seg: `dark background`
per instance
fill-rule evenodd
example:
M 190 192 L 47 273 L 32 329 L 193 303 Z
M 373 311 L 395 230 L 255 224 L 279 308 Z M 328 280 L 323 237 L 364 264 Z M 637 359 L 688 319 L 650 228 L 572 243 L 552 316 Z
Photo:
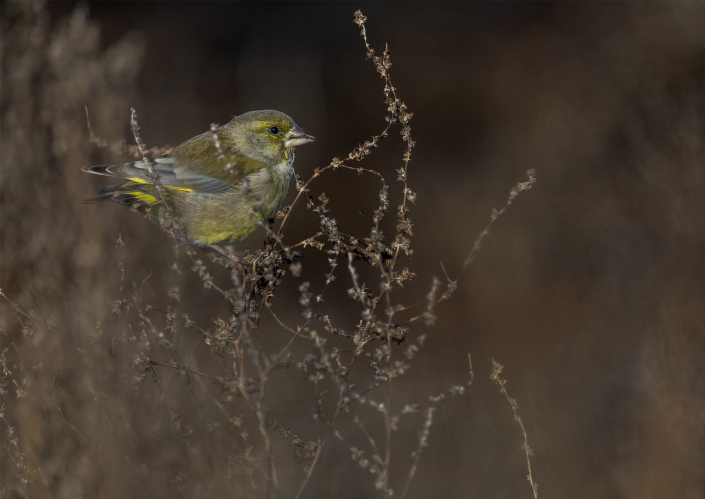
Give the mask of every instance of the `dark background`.
M 296 171 L 304 178 L 384 128 L 383 84 L 368 61 L 352 13 L 359 8 L 368 16 L 368 39 L 378 52 L 390 44 L 393 82 L 414 116 L 410 186 L 419 196 L 411 214 L 415 225 L 414 256 L 404 264 L 419 276 L 395 297 L 403 304 L 423 303 L 433 276 L 456 275 L 474 241 L 530 167 L 539 179 L 496 223 L 451 300 L 439 305 L 436 327 L 413 327 L 411 335 L 429 334 L 409 373 L 397 381 L 392 393 L 396 410 L 468 381 L 467 352 L 472 354 L 475 378 L 464 397 L 446 401 L 438 411 L 408 497 L 531 497 L 520 432 L 507 402 L 489 377 L 493 358 L 507 367 L 503 374 L 526 428 L 540 497 L 702 498 L 705 493 L 704 300 L 705 5 L 694 3 L 356 3 L 54 2 L 47 4 L 3 3 L 2 190 L 2 292 L 32 319 L 2 299 L 2 333 L 5 367 L 2 480 L 6 497 L 168 497 L 261 496 L 231 456 L 260 451 L 254 434 L 246 441 L 224 422 L 240 401 L 220 412 L 221 394 L 205 382 L 170 372 L 132 384 L 135 343 L 115 339 L 142 330 L 135 308 L 121 318 L 110 311 L 115 300 L 135 297 L 161 310 L 170 305 L 166 291 L 179 285 L 181 310 L 206 328 L 228 311 L 186 267 L 180 274 L 170 269 L 175 257 L 166 234 L 118 205 L 81 206 L 80 200 L 107 180 L 80 173 L 81 166 L 125 162 L 127 157 L 89 143 L 84 106 L 88 107 L 96 136 L 131 143 L 128 108 L 135 107 L 147 146 L 175 145 L 237 114 L 256 109 L 280 109 L 317 137 L 315 144 L 297 150 Z M 325 190 L 342 231 L 366 236 L 380 183 L 371 176 L 340 171 L 325 174 L 310 187 L 315 198 Z M 333 438 L 304 495 L 308 497 L 374 497 L 373 477 L 350 459 L 348 447 Z M 276 417 L 309 439 L 317 438 L 308 414 L 315 400 L 303 375 L 280 372 L 267 403 Z M 391 185 L 391 210 L 382 229 L 392 235 L 400 185 L 395 179 L 404 148 L 395 131 L 363 165 L 380 171 Z M 393 436 L 392 485 L 399 495 L 423 418 L 413 415 Z M 216 375 L 221 366 L 195 330 L 179 330 L 180 355 L 195 369 Z M 323 310 L 352 331 L 360 310 L 345 296 L 350 280 L 343 271 L 340 286 L 329 293 Z M 305 474 L 294 464 L 287 438 L 279 437 L 281 496 L 293 496 Z M 299 204 L 284 236 L 293 243 L 318 231 L 317 216 Z M 297 282 L 285 282 L 274 308 L 293 325 L 299 321 Z M 327 255 L 304 251 L 303 267 L 314 288 L 322 285 Z M 269 317 L 265 335 L 275 345 L 288 339 Z M 348 418 L 340 424 L 361 449 L 367 445 Z M 261 247 L 262 232 L 237 245 L 238 249 Z M 211 263 L 216 282 L 228 284 L 228 272 Z M 378 432 L 378 416 L 364 408 L 360 414 Z M 154 357 L 167 356 L 152 337 Z M 119 234 L 126 247 L 115 249 Z

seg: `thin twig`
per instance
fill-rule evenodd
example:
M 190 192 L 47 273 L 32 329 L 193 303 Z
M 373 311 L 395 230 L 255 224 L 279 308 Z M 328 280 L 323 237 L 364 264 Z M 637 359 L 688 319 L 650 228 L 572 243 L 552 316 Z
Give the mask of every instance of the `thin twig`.
M 0 296 L 2 296 L 12 307 L 17 312 L 29 319 L 31 319 L 31 318 L 28 314 L 23 311 L 13 302 L 3 293 L 1 289 L 0 290 Z M 21 320 L 20 318 L 20 322 L 24 325 Z
M 501 393 L 504 394 L 512 409 L 514 415 L 514 419 L 520 427 L 523 435 L 523 441 L 522 448 L 524 449 L 526 458 L 528 472 L 527 479 L 530 483 L 532 490 L 535 499 L 538 499 L 538 484 L 534 482 L 531 468 L 530 457 L 533 453 L 528 444 L 527 434 L 521 418 L 518 413 L 518 405 L 515 399 L 509 396 L 505 386 L 507 382 L 499 377 L 504 367 L 493 359 L 492 358 L 493 368 L 490 378 L 500 386 Z
M 401 496 L 402 499 L 406 496 L 410 484 L 416 473 L 422 452 L 422 450 L 427 444 L 428 439 L 433 420 L 434 414 L 437 408 L 433 405 L 430 405 L 427 409 L 423 427 L 419 435 L 419 446 L 412 454 L 414 458 L 407 481 Z
M 172 368 L 180 371 L 184 371 L 197 376 L 212 380 L 213 381 L 222 382 L 221 378 L 211 376 L 198 371 L 195 371 L 178 364 L 174 363 L 170 364 L 161 363 L 150 359 L 149 361 L 151 365 Z
M 528 177 L 527 181 L 518 183 L 511 191 L 505 206 L 500 210 L 493 209 L 490 217 L 490 221 L 483 231 L 479 235 L 465 259 L 460 270 L 454 279 L 447 278 L 447 286 L 446 290 L 435 302 L 435 307 L 443 301 L 449 299 L 457 288 L 460 278 L 465 270 L 473 260 L 476 253 L 481 247 L 482 240 L 489 234 L 489 230 L 498 218 L 507 211 L 518 194 L 523 191 L 530 189 L 536 181 L 535 170 L 531 169 L 527 171 Z M 424 319 L 425 315 L 419 315 L 411 318 L 402 324 L 406 325 Z M 441 263 L 443 270 L 447 277 L 443 264 Z

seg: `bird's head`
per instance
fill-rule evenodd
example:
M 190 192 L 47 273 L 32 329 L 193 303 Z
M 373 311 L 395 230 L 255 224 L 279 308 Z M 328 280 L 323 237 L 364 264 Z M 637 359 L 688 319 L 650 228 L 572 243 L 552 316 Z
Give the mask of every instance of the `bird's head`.
M 289 149 L 312 142 L 316 139 L 310 134 L 296 125 L 288 115 L 274 110 L 265 110 L 263 111 L 252 111 L 233 118 L 226 126 L 242 150 L 252 157 L 262 156 L 262 159 L 277 162 L 286 158 Z

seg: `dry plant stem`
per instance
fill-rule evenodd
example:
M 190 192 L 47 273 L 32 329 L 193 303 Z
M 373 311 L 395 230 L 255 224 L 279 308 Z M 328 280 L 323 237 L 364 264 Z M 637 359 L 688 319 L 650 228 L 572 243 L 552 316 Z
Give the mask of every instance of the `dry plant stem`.
M 99 138 L 95 135 L 91 126 L 87 104 L 84 105 L 86 116 L 87 127 L 89 131 L 89 142 L 95 144 L 99 147 L 108 147 L 108 141 L 104 139 Z
M 267 497 L 276 497 L 278 482 L 274 461 L 274 457 L 271 446 L 271 440 L 267 431 L 264 418 L 263 403 L 263 399 L 265 392 L 265 386 L 267 379 L 265 372 L 258 357 L 254 347 L 251 342 L 251 334 L 249 330 L 249 321 L 244 320 L 241 334 L 236 343 L 236 347 L 238 355 L 240 371 L 238 383 L 238 388 L 257 419 L 258 423 L 258 427 L 264 443 L 268 462 L 268 470 L 270 478 L 267 485 Z M 252 400 L 247 391 L 245 383 L 244 368 L 244 349 L 250 350 L 252 359 L 260 377 L 260 387 L 259 396 L 256 400 Z M 244 339 L 244 346 L 240 343 Z
M 279 360 L 290 346 L 293 340 L 297 337 L 305 339 L 310 339 L 301 333 L 301 327 L 298 331 L 293 329 L 282 322 L 272 309 L 271 304 L 267 302 L 265 305 L 267 309 L 272 316 L 279 325 L 283 328 L 292 333 L 293 337 L 291 339 L 274 359 L 275 362 Z M 271 370 L 272 366 L 268 369 Z
M 405 219 L 405 215 L 408 210 L 407 205 L 407 199 L 409 198 L 408 181 L 408 167 L 411 157 L 411 151 L 415 144 L 410 135 L 411 128 L 408 123 L 412 116 L 412 113 L 407 113 L 405 104 L 399 99 L 396 93 L 396 89 L 393 85 L 388 70 L 391 65 L 388 58 L 389 54 L 388 46 L 385 46 L 385 50 L 382 58 L 374 56 L 375 52 L 368 43 L 365 23 L 367 19 L 359 10 L 355 14 L 355 23 L 359 26 L 367 51 L 368 58 L 371 58 L 375 64 L 380 75 L 385 81 L 385 93 L 389 106 L 389 110 L 395 119 L 402 123 L 403 128 L 401 133 L 404 141 L 407 145 L 407 150 L 403 156 L 404 166 L 403 170 L 399 171 L 400 178 L 403 182 L 403 197 L 402 204 L 399 208 L 401 222 Z M 397 244 L 390 269 L 394 269 L 399 253 L 401 246 Z M 388 98 L 391 93 L 392 99 Z
M 96 136 L 91 125 L 87 105 L 85 105 L 87 127 L 89 132 L 89 142 L 101 148 L 109 147 L 115 152 L 119 154 L 127 154 L 135 158 L 138 158 L 143 155 L 138 146 L 128 144 L 122 139 L 114 143 L 110 144 L 109 141 L 103 138 Z M 169 153 L 173 148 L 167 145 L 167 146 L 149 148 L 144 150 L 144 152 L 157 157 L 162 156 Z
M 375 441 L 368 432 L 362 423 L 359 418 L 355 417 L 354 421 L 358 426 L 370 445 L 373 451 L 375 456 L 379 457 L 378 449 Z
M 276 241 L 286 252 L 289 257 L 289 248 L 282 244 L 280 236 L 293 207 L 302 195 L 308 193 L 308 187 L 313 180 L 327 170 L 341 168 L 354 170 L 359 173 L 368 172 L 379 176 L 383 184 L 383 191 L 385 198 L 387 188 L 383 178 L 378 172 L 362 168 L 350 167 L 342 162 L 346 160 L 361 160 L 368 155 L 371 147 L 375 147 L 380 138 L 387 136 L 389 129 L 396 121 L 393 114 L 392 118 L 388 119 L 388 124 L 381 134 L 373 137 L 371 142 L 368 142 L 349 153 L 343 161 L 336 158 L 330 164 L 314 173 L 305 184 L 301 185 L 297 180 L 297 195 L 287 211 L 277 233 L 274 237 Z M 307 475 L 296 497 L 301 495 L 314 469 L 323 446 L 338 416 L 340 409 L 344 392 L 341 385 L 336 411 L 329 425 L 329 431 L 323 439 L 319 441 L 316 457 L 309 468 Z M 384 487 L 385 493 L 389 494 L 388 470 L 391 453 L 390 445 L 391 437 L 391 424 L 388 409 L 384 413 L 386 432 L 386 453 L 383 465 L 385 482 Z M 365 332 L 372 322 L 371 315 L 374 308 L 370 310 L 365 301 L 352 266 L 352 254 L 348 253 L 349 260 L 348 265 L 361 301 L 366 310 L 367 319 L 365 327 Z M 281 323 L 268 305 L 268 309 L 282 327 L 293 333 L 292 337 L 276 358 L 277 361 L 282 357 L 302 330 L 306 328 L 310 322 L 310 318 L 295 331 Z M 358 346 L 345 372 L 346 377 L 365 343 Z M 384 279 L 388 281 L 389 277 L 386 273 L 380 258 L 377 254 L 376 259 Z M 410 158 L 410 150 L 413 143 L 410 143 L 405 158 L 405 169 Z M 330 280 L 327 280 L 325 285 L 318 297 L 321 299 Z M 387 76 L 387 85 L 384 90 L 388 98 L 388 89 L 391 83 Z M 405 179 L 404 202 L 405 207 L 407 195 L 406 181 Z M 318 299 L 311 315 L 313 317 L 320 301 Z M 375 229 L 376 229 L 382 216 L 375 218 Z M 389 296 L 387 292 L 387 302 L 391 311 Z M 391 400 L 388 395 L 387 402 L 387 408 Z M 300 242 L 296 246 L 303 244 L 310 239 Z M 398 255 L 399 245 L 395 254 L 395 260 Z M 370 50 L 365 38 L 369 56 Z M 394 94 L 395 103 L 399 102 Z M 376 307 L 378 300 L 372 306 Z M 319 232 L 314 238 L 323 233 Z M 389 109 L 394 112 L 395 107 Z M 391 323 L 391 314 L 388 322 Z
M 391 439 L 392 441 L 391 430 L 390 412 L 391 406 L 391 395 L 392 377 L 390 374 L 387 384 L 387 398 L 385 408 L 383 412 L 385 427 L 385 456 L 383 473 L 384 473 L 384 493 L 391 498 L 393 494 L 392 490 L 390 489 L 389 478 L 389 469 L 391 457 Z
M 3 366 L 3 374 L 9 375 L 16 389 L 17 398 L 29 397 L 29 394 L 23 390 L 17 382 L 11 370 L 6 365 L 11 362 L 7 360 L 5 356 L 9 348 L 5 348 L 2 353 L 0 360 Z M 16 363 L 24 366 L 24 363 Z
M 504 207 L 498 211 L 493 209 L 489 223 L 479 235 L 465 259 L 460 270 L 454 279 L 451 280 L 446 274 L 447 282 L 447 289 L 435 302 L 434 306 L 436 306 L 445 300 L 449 299 L 457 287 L 459 280 L 463 273 L 473 260 L 476 253 L 481 247 L 482 240 L 489 234 L 489 230 L 498 218 L 503 214 L 507 212 L 513 201 L 519 193 L 532 187 L 536 180 L 535 171 L 531 169 L 527 172 L 529 179 L 525 182 L 520 182 L 511 190 L 510 195 Z M 419 315 L 411 318 L 402 324 L 406 325 L 424 319 L 425 315 Z M 445 274 L 445 269 L 441 261 L 441 263 Z
M 348 268 L 353 284 L 354 289 L 357 291 L 357 295 L 364 309 L 363 314 L 368 317 L 371 313 L 370 307 L 366 304 L 365 296 L 358 282 L 358 276 L 356 271 L 353 265 L 353 260 L 354 256 L 352 253 L 348 253 Z
M 308 469 L 305 477 L 297 493 L 294 497 L 294 499 L 300 499 L 301 496 L 311 476 L 321 454 L 328 437 L 332 434 L 335 422 L 340 411 L 340 407 L 343 395 L 343 391 L 342 387 L 339 391 L 339 398 L 336 406 L 336 410 L 330 422 L 327 426 L 327 430 L 328 430 L 323 438 L 318 440 L 316 453 Z
M 292 333 L 292 337 L 277 355 L 273 359 L 269 367 L 264 372 L 265 375 L 272 371 L 276 365 L 276 363 L 282 358 L 293 343 L 294 340 L 298 337 L 304 339 L 310 340 L 310 338 L 300 332 L 305 329 L 310 322 L 310 319 L 296 330 L 288 326 L 282 322 L 272 309 L 271 304 L 267 302 L 265 305 L 268 311 L 279 325 L 286 330 Z
M 138 148 L 144 162 L 148 164 L 151 172 L 153 173 L 149 159 L 147 157 L 146 147 L 139 133 L 139 128 L 137 120 L 137 114 L 135 109 L 131 107 L 131 128 Z
M 166 201 L 166 189 L 161 183 L 159 179 L 159 175 L 155 172 L 151 161 L 147 157 L 147 150 L 144 142 L 140 136 L 136 110 L 131 107 L 131 117 L 130 122 L 133 135 L 138 148 L 143 160 L 147 165 L 148 175 L 160 199 L 164 206 L 170 221 L 167 232 L 173 237 L 175 253 L 178 257 L 178 248 L 182 238 L 179 222 L 173 210 Z
M 230 260 L 235 268 L 244 273 L 244 270 L 236 254 L 227 251 L 216 244 L 211 244 L 204 247 L 209 248 L 217 252 L 226 258 Z
M 327 279 L 320 293 L 317 295 L 321 299 L 317 299 L 311 311 L 311 317 L 307 319 L 303 325 L 299 326 L 296 330 L 284 324 L 273 311 L 270 304 L 265 301 L 265 304 L 269 312 L 282 327 L 293 334 L 292 338 L 288 342 L 274 359 L 272 362 L 270 368 L 266 371 L 268 372 L 273 368 L 277 361 L 279 361 L 291 346 L 296 337 L 311 339 L 300 333 L 310 324 L 318 309 L 318 308 L 322 302 L 322 298 L 332 280 L 331 279 Z
M 275 497 L 278 484 L 274 462 L 273 453 L 271 447 L 271 441 L 267 432 L 262 407 L 262 398 L 265 381 L 262 377 L 260 384 L 260 396 L 257 400 L 253 401 L 247 392 L 244 379 L 244 373 L 241 369 L 241 374 L 238 386 L 240 392 L 257 419 L 259 430 L 265 445 L 265 451 L 267 455 L 269 479 L 268 484 L 267 497 Z M 239 363 L 242 365 L 242 361 Z
M 139 316 L 145 323 L 149 325 L 150 329 L 154 335 L 158 337 L 159 333 L 158 331 L 149 318 L 145 314 L 139 306 L 140 300 L 136 292 L 133 296 L 133 303 L 137 311 Z
M 505 206 L 499 211 L 493 209 L 489 223 L 475 242 L 472 249 L 466 258 L 457 277 L 453 282 L 454 285 L 457 285 L 460 275 L 472 261 L 475 253 L 480 247 L 482 239 L 489 233 L 489 230 L 496 219 L 507 211 L 518 194 L 524 190 L 528 190 L 532 187 L 536 180 L 534 168 L 527 171 L 528 178 L 529 177 L 527 181 L 518 183 L 511 191 Z M 439 301 L 444 298 L 442 296 Z
M 408 211 L 407 200 L 414 200 L 413 195 L 408 188 L 408 168 L 411 157 L 411 151 L 415 144 L 411 137 L 411 128 L 408 123 L 413 114 L 407 112 L 406 106 L 398 97 L 388 70 L 391 65 L 388 46 L 386 46 L 382 57 L 375 56 L 375 52 L 368 43 L 365 23 L 367 18 L 358 10 L 355 14 L 355 23 L 359 26 L 367 51 L 367 56 L 372 59 L 380 76 L 386 81 L 384 91 L 389 110 L 392 114 L 394 120 L 402 124 L 401 137 L 407 145 L 407 150 L 403 156 L 404 166 L 399 172 L 399 178 L 403 183 L 403 192 L 402 203 L 398 210 L 398 218 L 397 233 L 393 258 L 389 268 L 389 274 L 393 274 L 400 251 L 404 247 L 408 253 L 408 242 L 404 242 L 405 236 L 411 236 L 411 223 L 406 216 Z M 391 387 L 393 375 L 390 375 L 387 384 L 387 403 L 383 412 L 384 416 L 386 433 L 386 452 L 384 464 L 385 481 L 384 488 L 386 494 L 391 495 L 389 487 L 389 466 L 391 451 L 391 425 L 389 411 L 391 407 Z M 392 325 L 394 313 L 391 304 L 391 275 L 385 275 L 384 265 L 380 260 L 379 265 L 385 283 L 384 292 L 389 312 L 387 316 L 387 323 Z M 387 327 L 387 344 L 391 346 L 391 331 Z M 380 301 L 377 298 L 372 306 L 372 314 Z M 387 361 L 391 363 L 392 348 L 389 348 Z M 413 467 L 410 479 L 415 471 Z
M 391 284 L 400 250 L 404 248 L 406 252 L 411 253 L 408 247 L 409 241 L 405 236 L 411 236 L 411 222 L 406 216 L 408 211 L 407 200 L 412 200 L 413 196 L 408 187 L 408 168 L 414 143 L 410 134 L 411 129 L 408 123 L 413 114 L 406 112 L 406 105 L 398 98 L 395 88 L 392 83 L 388 70 L 391 64 L 387 45 L 382 57 L 378 57 L 368 43 L 365 25 L 366 18 L 358 10 L 355 14 L 355 23 L 359 26 L 367 51 L 367 56 L 372 59 L 380 76 L 386 81 L 384 91 L 388 108 L 392 115 L 388 122 L 399 122 L 403 125 L 401 133 L 403 141 L 407 143 L 407 150 L 403 156 L 404 166 L 399 172 L 399 180 L 403 180 L 403 200 L 398 209 L 398 216 L 397 235 L 393 246 L 394 252 L 388 273 L 378 253 L 375 256 L 382 276 L 383 288 L 388 310 L 386 331 L 387 339 L 387 345 L 391 345 L 391 332 L 389 325 L 393 324 L 394 311 L 391 305 Z M 391 406 L 391 389 L 393 374 L 387 379 L 387 389 L 386 406 L 383 412 L 386 432 L 384 468 L 384 490 L 387 495 L 392 495 L 389 485 L 389 465 L 391 457 L 391 424 L 389 410 Z M 372 321 L 372 316 L 379 303 L 379 297 L 372 301 L 371 310 L 365 303 L 367 319 L 365 331 L 367 331 Z M 382 204 L 375 221 L 375 231 L 386 210 L 386 191 L 382 196 Z M 387 363 L 391 364 L 392 349 L 387 350 Z M 351 273 L 354 277 L 353 271 L 351 266 Z
M 358 25 L 365 44 L 368 58 L 372 59 L 380 76 L 385 80 L 384 92 L 388 109 L 393 114 L 389 120 L 390 124 L 400 122 L 403 127 L 401 133 L 403 141 L 407 143 L 407 150 L 403 156 L 404 167 L 398 171 L 399 179 L 404 183 L 402 204 L 398 209 L 399 222 L 397 226 L 397 236 L 393 245 L 394 249 L 394 255 L 389 266 L 391 275 L 393 274 L 400 251 L 404 246 L 407 252 L 409 240 L 405 240 L 404 235 L 411 236 L 411 222 L 406 217 L 407 209 L 407 199 L 413 200 L 413 194 L 408 188 L 408 167 L 411 157 L 411 150 L 415 144 L 410 135 L 411 128 L 408 123 L 413 114 L 407 112 L 406 105 L 397 97 L 396 90 L 392 83 L 388 69 L 391 65 L 388 46 L 386 46 L 382 57 L 376 56 L 374 51 L 368 43 L 365 23 L 367 19 L 358 9 L 355 13 L 354 23 Z M 388 316 L 388 324 L 392 323 L 393 315 L 391 307 L 391 276 L 385 274 L 383 262 L 378 262 L 382 271 L 382 276 L 386 283 L 384 291 L 390 312 Z M 372 307 L 373 312 L 377 307 L 379 300 L 375 300 Z
M 57 410 L 63 421 L 66 424 L 87 443 L 89 439 L 83 435 L 80 431 L 68 421 L 56 399 L 56 394 L 54 389 L 55 379 L 53 377 L 51 387 L 52 385 L 52 394 L 54 403 L 56 406 Z
M 297 493 L 294 497 L 294 499 L 300 499 L 301 496 L 311 476 L 320 456 L 323 446 L 325 439 L 322 441 L 319 440 L 317 448 L 316 453 L 313 460 L 299 489 Z
M 216 406 L 225 417 L 229 417 L 231 415 L 228 412 L 204 385 L 202 380 L 198 378 L 198 380 L 203 388 L 205 393 L 207 393 Z M 265 471 L 261 469 L 258 465 L 255 464 L 251 458 L 248 460 L 249 464 L 262 474 L 263 477 L 269 482 L 270 478 Z
M 216 158 L 219 161 L 224 162 L 225 158 L 224 154 L 222 150 L 222 144 L 217 133 L 218 124 L 212 123 L 210 129 L 212 136 L 212 140 L 217 151 Z M 225 163 L 224 169 L 232 173 L 234 168 L 235 164 L 231 162 Z
M 421 435 L 419 439 L 419 446 L 413 454 L 414 458 L 407 481 L 401 496 L 402 499 L 406 496 L 409 486 L 417 471 L 423 447 L 429 436 L 434 414 L 437 408 L 432 405 L 427 408 L 426 418 L 424 424 Z
M 315 239 L 324 234 L 324 232 L 320 231 L 319 232 L 312 236 L 301 241 L 290 246 L 289 247 L 290 249 L 307 244 L 310 241 Z
M 378 172 L 364 168 L 352 167 L 334 161 L 333 163 L 316 172 L 304 185 L 298 189 L 298 193 L 294 201 L 290 206 L 291 208 L 303 192 L 307 192 L 306 188 L 312 180 L 318 176 L 324 171 L 329 169 L 344 168 L 354 170 L 359 173 L 366 172 L 374 174 L 380 177 L 385 186 L 384 179 Z M 320 231 L 315 235 L 290 247 L 285 246 L 280 237 L 283 226 L 291 210 L 290 209 L 285 216 L 278 233 L 274 234 L 271 230 L 265 227 L 268 232 L 290 257 L 290 248 L 308 243 L 313 239 L 324 233 Z M 312 310 L 311 317 L 314 317 L 323 296 L 328 286 L 332 279 L 327 279 L 322 290 L 317 296 L 316 303 Z M 293 342 L 294 336 L 276 358 L 278 361 Z M 299 332 L 303 330 L 312 322 L 310 317 L 305 323 L 297 328 Z M 386 136 L 387 131 L 391 125 L 391 122 L 382 134 L 372 139 L 376 141 L 380 136 Z M 348 253 L 349 257 L 349 269 L 354 272 L 352 266 L 351 253 Z M 277 319 L 277 322 L 289 331 L 294 332 L 290 327 L 286 326 Z M 360 287 L 355 283 L 356 289 L 360 292 Z M 349 157 L 353 157 L 354 151 L 349 154 Z M 383 267 L 380 265 L 383 273 L 384 273 Z M 274 314 L 270 307 L 270 313 Z M 362 301 L 364 307 L 364 299 Z M 332 277 L 332 270 L 330 275 Z
M 215 381 L 219 381 L 218 379 L 198 371 L 194 371 L 176 363 L 168 364 L 161 363 L 150 359 L 150 363 L 155 366 L 167 367 L 181 371 L 184 371 L 194 375 Z
M 384 179 L 380 173 L 370 169 L 359 167 L 354 167 L 344 164 L 343 161 L 351 160 L 355 160 L 359 161 L 365 158 L 358 155 L 356 150 L 352 150 L 345 159 L 341 160 L 335 158 L 332 163 L 316 170 L 310 178 L 301 186 L 297 181 L 297 193 L 282 221 L 276 236 L 281 237 L 283 228 L 291 213 L 294 206 L 302 195 L 308 193 L 308 187 L 313 180 L 320 176 L 323 172 L 340 168 L 352 170 L 362 173 L 364 172 L 373 174 L 378 176 L 384 184 Z M 372 137 L 372 142 L 369 143 L 371 147 L 376 145 L 380 138 L 386 137 L 393 122 L 390 121 L 381 134 Z
M 524 449 L 526 458 L 528 472 L 527 479 L 530 483 L 532 490 L 535 499 L 538 499 L 537 490 L 538 492 L 538 484 L 534 482 L 531 469 L 530 456 L 532 452 L 528 444 L 527 434 L 521 418 L 518 413 L 518 405 L 514 399 L 510 397 L 505 387 L 506 383 L 506 380 L 501 379 L 500 375 L 504 367 L 493 359 L 492 358 L 493 370 L 490 378 L 500 386 L 501 393 L 504 394 L 510 405 L 514 415 L 514 419 L 521 428 L 523 436 L 523 441 L 522 448 Z
M 30 319 L 30 316 L 24 312 L 14 303 L 3 293 L 1 289 L 0 290 L 0 296 L 2 296 L 11 306 L 15 311 L 22 315 L 26 318 Z M 22 325 L 24 325 L 23 321 L 19 316 L 18 319 Z
M 144 437 L 155 441 L 165 446 L 166 446 L 170 445 L 165 441 L 161 439 L 147 433 L 136 428 L 131 429 L 137 434 L 138 434 Z M 182 451 L 178 450 L 177 453 L 181 456 L 187 459 L 189 458 L 188 454 Z
M 201 260 L 194 258 L 195 253 L 192 249 L 188 248 L 186 251 L 186 253 L 190 258 L 194 266 L 192 269 L 199 274 L 204 283 L 204 287 L 207 289 L 213 289 L 220 293 L 224 298 L 232 303 L 233 298 L 227 293 L 222 289 L 213 283 L 213 276 L 206 272 L 206 268 Z

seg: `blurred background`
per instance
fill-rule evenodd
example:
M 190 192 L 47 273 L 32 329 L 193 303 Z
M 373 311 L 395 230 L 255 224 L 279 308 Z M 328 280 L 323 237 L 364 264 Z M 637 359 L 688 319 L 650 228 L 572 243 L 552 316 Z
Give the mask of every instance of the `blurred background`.
M 413 258 L 401 263 L 419 276 L 394 296 L 403 304 L 423 303 L 434 276 L 455 275 L 494 208 L 501 209 L 511 188 L 535 167 L 538 180 L 493 227 L 452 299 L 439 305 L 437 325 L 412 327 L 410 339 L 429 334 L 408 374 L 398 379 L 392 393 L 395 410 L 469 381 L 467 354 L 472 353 L 474 380 L 462 398 L 448 399 L 438 410 L 408 497 L 531 497 L 520 430 L 506 401 L 490 378 L 492 359 L 500 362 L 527 431 L 539 497 L 612 498 L 702 498 L 705 494 L 705 195 L 705 5 L 698 3 L 597 3 L 539 2 L 408 3 L 21 2 L 2 3 L 1 286 L 2 497 L 264 497 L 261 475 L 247 459 L 261 452 L 261 444 L 230 419 L 248 412 L 241 399 L 230 400 L 205 380 L 168 369 L 144 376 L 135 360 L 145 353 L 165 363 L 176 357 L 197 371 L 218 375 L 223 367 L 196 330 L 179 327 L 173 352 L 152 336 L 135 303 L 186 313 L 205 330 L 229 311 L 187 266 L 177 273 L 169 237 L 136 214 L 115 204 L 81 205 L 82 198 L 110 181 L 80 172 L 81 166 L 127 162 L 129 155 L 90 142 L 85 107 L 96 135 L 109 143 L 132 142 L 128 111 L 134 106 L 147 147 L 177 144 L 245 111 L 270 108 L 284 111 L 318 140 L 297 151 L 296 172 L 304 178 L 385 128 L 382 83 L 366 55 L 352 14 L 359 8 L 368 16 L 368 39 L 379 53 L 389 43 L 392 80 L 414 116 L 412 136 L 417 142 L 409 169 L 410 187 L 419 195 L 411 213 L 414 223 Z M 331 212 L 344 232 L 367 236 L 380 182 L 371 176 L 336 170 L 311 183 L 312 196 L 328 195 Z M 374 478 L 353 461 L 344 443 L 331 439 L 302 497 L 375 497 Z M 303 373 L 280 371 L 266 400 L 274 418 L 309 440 L 318 438 L 309 414 L 316 400 Z M 396 129 L 362 165 L 382 172 L 391 187 L 391 208 L 382 229 L 392 237 L 401 184 L 395 181 L 404 148 Z M 406 418 L 394 434 L 391 480 L 397 495 L 403 489 L 423 417 Z M 341 268 L 339 288 L 330 289 L 321 311 L 352 332 L 361 310 L 345 296 L 350 279 Z M 282 497 L 293 497 L 304 477 L 285 436 L 274 436 Z M 287 224 L 285 240 L 293 243 L 316 233 L 319 218 L 300 203 Z M 273 307 L 288 324 L 301 323 L 296 279 L 285 280 Z M 304 276 L 319 290 L 328 267 L 325 253 L 303 250 Z M 275 349 L 290 337 L 266 316 L 262 336 Z M 366 448 L 348 414 L 339 422 L 351 444 Z M 365 407 L 359 411 L 381 442 L 384 435 L 377 415 Z M 263 232 L 258 232 L 236 248 L 262 248 Z M 228 286 L 229 272 L 210 263 L 216 282 Z M 177 287 L 180 301 L 167 297 Z

